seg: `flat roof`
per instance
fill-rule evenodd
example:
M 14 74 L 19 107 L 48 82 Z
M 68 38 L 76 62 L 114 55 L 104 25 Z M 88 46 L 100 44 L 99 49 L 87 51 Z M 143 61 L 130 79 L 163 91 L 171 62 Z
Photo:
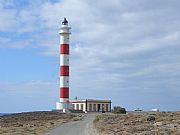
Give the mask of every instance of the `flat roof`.
M 106 100 L 102 99 L 104 100 L 100 99 L 79 99 L 75 100 L 70 100 L 70 102 L 75 102 L 73 103 L 78 102 L 76 103 L 81 102 L 82 103 L 83 102 L 87 102 L 85 101 L 90 102 L 106 102 L 111 103 L 111 100 Z

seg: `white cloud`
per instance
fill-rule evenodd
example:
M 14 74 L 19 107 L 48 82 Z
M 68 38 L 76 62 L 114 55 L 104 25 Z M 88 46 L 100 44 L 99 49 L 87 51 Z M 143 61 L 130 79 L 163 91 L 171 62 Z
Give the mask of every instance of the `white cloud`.
M 156 56 L 158 56 L 157 51 L 161 52 L 166 50 L 168 56 L 172 53 L 167 51 L 169 48 L 177 48 L 179 51 L 179 30 L 177 22 L 180 22 L 176 9 L 168 7 L 169 3 L 165 3 L 160 7 L 148 4 L 148 1 L 144 2 L 142 1 L 138 2 L 126 1 L 115 1 L 111 2 L 107 1 L 101 1 L 93 3 L 92 1 L 70 1 L 65 1 L 54 4 L 47 4 L 43 7 L 43 11 L 48 11 L 48 13 L 42 11 L 43 17 L 47 19 L 46 25 L 50 27 L 53 26 L 52 22 L 56 21 L 57 18 L 67 16 L 72 27 L 71 68 L 71 81 L 72 93 L 74 96 L 77 92 L 80 97 L 113 98 L 116 102 L 117 96 L 115 95 L 122 95 L 120 101 L 127 101 L 123 95 L 129 94 L 129 99 L 138 96 L 148 96 L 149 92 L 153 93 L 154 97 L 162 99 L 159 102 L 166 96 L 161 97 L 161 94 L 166 95 L 170 92 L 174 95 L 177 90 L 178 83 L 172 73 L 179 74 L 177 68 L 173 68 L 179 60 L 179 57 L 170 56 L 174 59 L 174 63 L 169 64 L 169 61 L 165 61 L 161 64 L 161 60 L 156 62 L 154 66 L 152 61 L 156 60 Z M 154 92 L 158 90 L 160 95 L 154 95 L 158 92 Z M 173 16 L 166 16 L 170 13 Z M 169 86 L 164 84 L 169 82 Z M 132 91 L 137 91 L 137 95 Z M 126 94 L 122 91 L 127 90 Z M 159 5 L 162 1 L 156 3 Z M 173 51 L 174 53 L 178 53 L 177 51 Z M 167 79 L 171 77 L 171 81 Z M 107 94 L 100 95 L 105 92 Z M 145 58 L 149 59 L 147 62 Z M 155 58 L 153 54 L 156 54 Z M 166 88 L 172 88 L 169 90 Z
M 0 46 L 4 45 L 9 42 L 9 38 L 1 37 L 0 38 Z
M 58 2 L 52 2 L 48 1 L 44 2 L 40 1 L 37 5 L 33 2 L 24 9 L 17 10 L 16 8 L 10 9 L 4 9 L 2 3 L 0 6 L 0 16 L 2 13 L 2 20 L 7 23 L 0 24 L 0 30 L 13 32 L 16 31 L 20 36 L 26 34 L 27 36 L 22 42 L 13 40 L 15 43 L 11 46 L 10 41 L 5 38 L 0 39 L 1 43 L 9 42 L 8 47 L 32 47 L 36 46 L 42 48 L 43 52 L 39 52 L 45 55 L 58 56 L 59 52 L 58 43 L 59 45 L 58 28 L 63 17 L 67 17 L 69 22 L 72 27 L 71 44 L 71 85 L 73 96 L 78 92 L 81 97 L 88 95 L 89 97 L 94 96 L 94 93 L 98 93 L 97 96 L 103 91 L 107 91 L 107 94 L 103 95 L 106 98 L 110 97 L 115 99 L 117 103 L 117 94 L 122 95 L 120 102 L 125 102 L 123 95 L 129 94 L 131 98 L 140 93 L 144 90 L 144 96 L 148 96 L 148 91 L 146 94 L 146 90 L 154 91 L 158 90 L 160 94 L 170 92 L 166 91 L 167 85 L 162 85 L 166 83 L 171 87 L 172 93 L 178 92 L 175 86 L 179 86 L 177 81 L 180 76 L 178 68 L 180 59 L 179 53 L 180 49 L 179 45 L 180 39 L 180 30 L 179 25 L 180 21 L 179 14 L 179 0 L 166 0 L 168 1 L 158 0 L 154 2 L 147 0 L 129 1 L 131 0 L 116 0 L 112 1 L 104 0 L 94 1 L 86 0 L 63 0 Z M 128 90 L 126 94 L 124 94 L 124 90 Z M 132 91 L 138 90 L 137 94 Z M 23 41 L 27 41 L 24 46 Z M 154 96 L 158 99 L 158 94 Z M 15 17 L 18 16 L 19 20 Z
M 12 30 L 17 27 L 18 23 L 18 21 L 16 17 L 17 10 L 13 9 L 5 9 L 3 4 L 1 2 L 0 5 L 0 17 L 1 15 L 0 19 L 1 23 L 0 24 L 0 33 L 1 31 L 6 32 L 14 31 Z

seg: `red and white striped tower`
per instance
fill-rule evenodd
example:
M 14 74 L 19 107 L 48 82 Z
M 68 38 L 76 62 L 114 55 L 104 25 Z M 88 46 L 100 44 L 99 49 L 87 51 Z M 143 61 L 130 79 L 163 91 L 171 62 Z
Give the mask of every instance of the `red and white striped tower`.
M 66 112 L 66 110 L 70 109 L 69 98 L 69 37 L 71 33 L 70 32 L 71 27 L 68 26 L 68 22 L 65 17 L 64 20 L 62 23 L 61 27 L 59 28 L 60 40 L 60 102 L 57 102 L 56 105 L 56 109 L 59 110 L 63 110 L 63 112 Z

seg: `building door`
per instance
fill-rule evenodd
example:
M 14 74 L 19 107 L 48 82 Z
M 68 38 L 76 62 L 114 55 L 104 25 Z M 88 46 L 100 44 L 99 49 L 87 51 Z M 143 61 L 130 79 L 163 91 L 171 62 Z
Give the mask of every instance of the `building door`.
M 106 104 L 106 111 L 108 112 L 109 111 L 108 106 L 108 104 Z
M 76 110 L 79 110 L 79 104 L 76 104 Z
M 100 104 L 98 104 L 98 110 L 97 110 L 99 113 L 100 109 Z
M 105 110 L 105 106 L 106 105 L 102 104 L 102 112 L 106 111 Z
M 83 104 L 81 104 L 81 110 L 84 110 Z
M 89 110 L 91 113 L 92 109 L 92 104 L 89 104 Z
M 93 104 L 93 110 L 95 113 L 96 109 L 96 104 Z

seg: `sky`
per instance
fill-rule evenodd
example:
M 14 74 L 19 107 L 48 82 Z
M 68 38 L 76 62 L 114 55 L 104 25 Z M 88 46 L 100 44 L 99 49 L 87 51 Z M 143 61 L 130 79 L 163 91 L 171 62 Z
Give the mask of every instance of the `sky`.
M 59 101 L 59 40 L 58 29 L 64 17 L 67 17 L 70 26 L 72 27 L 70 41 L 70 98 L 73 99 L 77 96 L 80 99 L 111 99 L 113 106 L 119 106 L 124 107 L 128 110 L 133 110 L 137 108 L 148 110 L 155 108 L 165 111 L 180 111 L 180 26 L 180 0 L 115 0 L 111 1 L 107 0 L 1 0 L 0 3 L 0 99 L 0 112 L 15 112 L 45 110 L 50 110 L 55 108 L 55 103 Z

